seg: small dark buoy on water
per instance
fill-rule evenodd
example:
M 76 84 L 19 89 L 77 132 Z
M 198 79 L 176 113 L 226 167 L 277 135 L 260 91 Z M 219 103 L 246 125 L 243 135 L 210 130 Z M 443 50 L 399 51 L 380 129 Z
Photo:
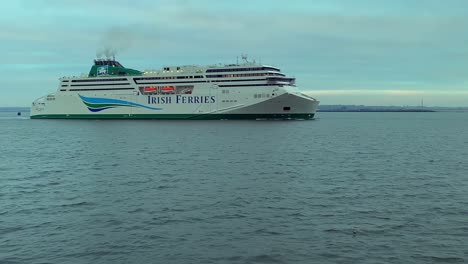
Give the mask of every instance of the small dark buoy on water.
M 19 112 L 18 111 L 17 116 L 21 116 L 21 112 Z

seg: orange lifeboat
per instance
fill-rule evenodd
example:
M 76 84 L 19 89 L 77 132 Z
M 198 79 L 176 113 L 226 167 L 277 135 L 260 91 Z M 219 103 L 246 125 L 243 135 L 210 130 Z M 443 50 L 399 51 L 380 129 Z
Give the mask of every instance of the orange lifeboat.
M 155 86 L 151 86 L 149 87 L 144 87 L 144 92 L 152 92 L 156 91 L 156 87 Z
M 174 92 L 175 90 L 174 86 L 164 86 L 161 88 L 161 92 Z

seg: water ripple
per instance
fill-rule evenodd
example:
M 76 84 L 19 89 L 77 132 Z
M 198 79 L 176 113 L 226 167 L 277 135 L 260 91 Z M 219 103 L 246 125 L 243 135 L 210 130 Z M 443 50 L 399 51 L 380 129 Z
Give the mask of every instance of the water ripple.
M 0 169 L 0 263 L 464 263 L 468 261 L 466 248 L 468 228 L 466 224 L 468 153 L 468 126 L 465 115 L 442 113 L 421 114 L 377 113 L 324 113 L 320 121 L 304 122 L 221 122 L 85 121 L 0 119 L 2 158 Z

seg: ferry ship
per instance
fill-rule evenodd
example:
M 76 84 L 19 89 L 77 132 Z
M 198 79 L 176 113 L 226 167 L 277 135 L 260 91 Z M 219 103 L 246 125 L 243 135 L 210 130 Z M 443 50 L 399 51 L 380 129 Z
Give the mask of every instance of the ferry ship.
M 198 66 L 193 65 L 164 67 L 160 70 L 148 70 L 142 71 L 126 68 L 113 58 L 95 59 L 88 75 L 77 77 L 62 77 L 57 91 L 35 100 L 32 104 L 30 118 L 35 119 L 306 119 L 313 119 L 319 103 L 315 98 L 300 92 L 295 83 L 295 78 L 289 77 L 282 73 L 279 68 L 248 61 L 244 56 L 244 62 L 226 65 Z

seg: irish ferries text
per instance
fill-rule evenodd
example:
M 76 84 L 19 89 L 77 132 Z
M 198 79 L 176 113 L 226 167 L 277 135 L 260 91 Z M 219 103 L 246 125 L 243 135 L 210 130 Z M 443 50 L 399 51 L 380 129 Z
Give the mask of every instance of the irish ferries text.
M 192 104 L 211 103 L 215 103 L 216 101 L 216 97 L 214 96 L 194 96 L 178 95 L 174 96 L 176 97 L 170 96 L 148 96 L 147 99 L 147 103 L 150 104 L 170 104 L 174 103 L 179 104 L 179 103 L 186 104 Z

